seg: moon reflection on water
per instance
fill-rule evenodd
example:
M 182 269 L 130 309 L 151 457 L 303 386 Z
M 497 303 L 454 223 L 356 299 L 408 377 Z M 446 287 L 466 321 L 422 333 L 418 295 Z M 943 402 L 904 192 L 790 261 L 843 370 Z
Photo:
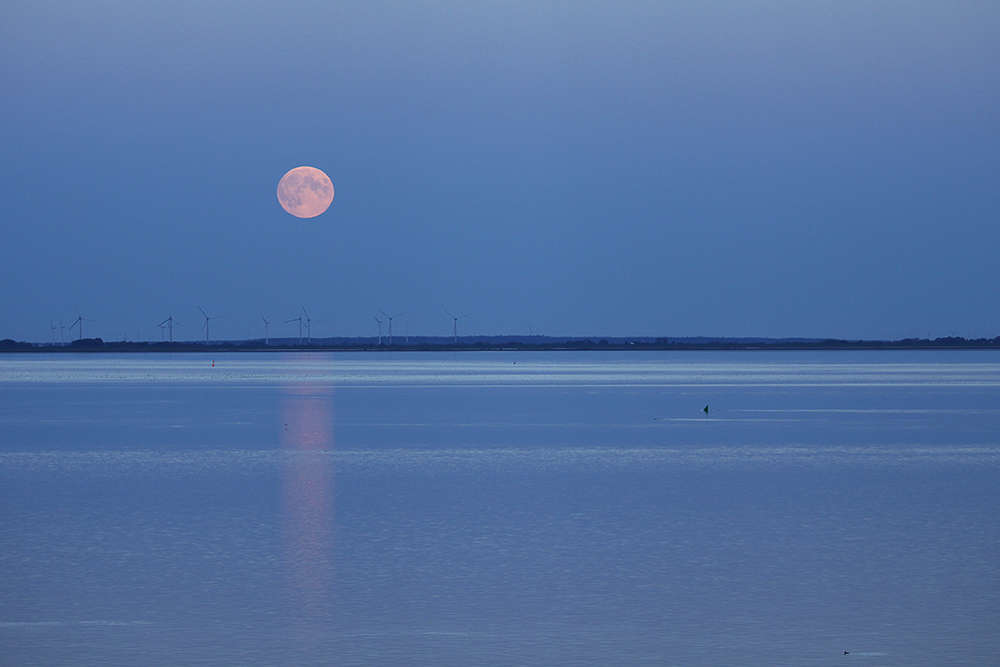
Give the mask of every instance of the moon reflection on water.
M 281 401 L 282 427 L 281 448 L 284 460 L 281 475 L 282 497 L 282 540 L 288 580 L 288 602 L 293 610 L 309 614 L 315 614 L 326 610 L 329 604 L 333 572 L 334 522 L 332 453 L 333 448 L 332 409 L 330 392 L 326 387 L 303 384 L 283 388 Z

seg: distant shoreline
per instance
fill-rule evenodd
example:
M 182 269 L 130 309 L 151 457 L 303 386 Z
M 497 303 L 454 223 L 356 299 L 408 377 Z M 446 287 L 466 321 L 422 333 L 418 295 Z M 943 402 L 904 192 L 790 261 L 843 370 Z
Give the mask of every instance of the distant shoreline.
M 328 352 L 332 351 L 355 352 L 557 351 L 736 351 L 789 350 L 793 351 L 844 350 L 1000 350 L 1000 337 L 989 339 L 968 339 L 957 337 L 930 339 L 906 339 L 890 341 L 865 340 L 813 339 L 719 338 L 584 338 L 475 336 L 461 340 L 422 338 L 413 343 L 380 344 L 372 339 L 342 338 L 299 343 L 280 339 L 265 345 L 263 340 L 207 342 L 106 342 L 99 338 L 78 340 L 63 345 L 20 342 L 9 339 L 0 340 L 0 353 L 64 353 L 101 352 L 130 353 L 166 352 Z

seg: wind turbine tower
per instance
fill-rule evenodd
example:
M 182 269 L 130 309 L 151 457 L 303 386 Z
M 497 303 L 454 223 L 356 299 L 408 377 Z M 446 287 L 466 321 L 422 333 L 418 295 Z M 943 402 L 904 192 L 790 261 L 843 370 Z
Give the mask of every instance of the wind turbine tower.
M 301 347 L 302 335 L 302 316 L 300 312 L 299 317 L 288 320 L 286 323 L 289 323 L 297 321 L 299 324 L 299 334 L 298 343 Z
M 70 325 L 69 329 L 72 330 L 72 328 L 77 327 L 78 329 L 78 340 L 82 340 L 82 322 L 87 321 L 94 322 L 86 318 L 82 318 L 78 306 L 77 308 L 78 314 L 78 318 Z
M 206 333 L 206 344 L 208 344 L 210 340 L 210 319 L 218 319 L 223 316 L 217 316 L 209 317 L 199 305 L 198 307 L 202 314 L 205 318 L 205 323 L 203 329 Z
M 468 316 L 468 313 L 462 316 L 457 316 L 459 317 L 454 316 L 449 312 L 445 309 L 446 314 L 453 318 L 454 322 L 453 323 L 453 328 L 454 342 L 456 345 L 458 341 L 457 330 L 457 324 L 458 320 Z
M 306 321 L 307 339 L 307 344 L 311 346 L 311 321 L 306 310 L 303 305 L 302 312 L 305 317 Z
M 169 333 L 169 341 L 172 342 L 172 326 L 175 321 L 172 317 L 172 312 L 170 316 L 158 325 L 162 329 L 165 325 Z M 178 326 L 183 326 L 181 323 L 177 322 Z
M 52 336 L 52 345 L 55 346 L 55 332 L 56 328 L 53 321 L 50 318 L 50 324 Z
M 262 320 L 264 321 L 265 325 L 265 347 L 268 346 L 269 340 L 269 331 L 268 327 L 269 325 L 269 321 L 265 319 L 262 315 Z
M 392 346 L 393 344 L 392 320 L 401 316 L 406 313 L 401 313 L 395 316 L 390 316 L 383 311 L 379 310 L 388 320 L 389 324 L 388 330 L 389 340 L 389 345 Z
M 376 317 L 373 316 L 375 320 L 378 324 L 379 333 L 378 338 L 378 345 L 381 346 L 382 344 L 382 326 L 383 322 Z

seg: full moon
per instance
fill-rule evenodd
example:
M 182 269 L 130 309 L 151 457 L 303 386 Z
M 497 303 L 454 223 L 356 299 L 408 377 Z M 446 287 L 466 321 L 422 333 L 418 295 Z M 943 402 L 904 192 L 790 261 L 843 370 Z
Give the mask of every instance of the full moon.
M 334 197 L 334 189 L 330 178 L 322 171 L 313 167 L 301 166 L 288 171 L 280 180 L 277 189 L 277 197 L 282 207 L 289 213 L 300 218 L 310 218 L 318 216 L 327 210 Z

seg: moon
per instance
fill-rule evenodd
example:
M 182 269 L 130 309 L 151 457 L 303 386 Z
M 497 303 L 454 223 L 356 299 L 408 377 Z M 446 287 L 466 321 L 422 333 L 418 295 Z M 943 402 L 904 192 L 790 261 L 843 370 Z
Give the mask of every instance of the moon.
M 325 212 L 330 205 L 334 197 L 334 189 L 330 178 L 322 171 L 316 168 L 307 166 L 300 166 L 289 171 L 280 179 L 277 189 L 277 197 L 284 210 L 296 217 L 303 218 L 313 218 Z

